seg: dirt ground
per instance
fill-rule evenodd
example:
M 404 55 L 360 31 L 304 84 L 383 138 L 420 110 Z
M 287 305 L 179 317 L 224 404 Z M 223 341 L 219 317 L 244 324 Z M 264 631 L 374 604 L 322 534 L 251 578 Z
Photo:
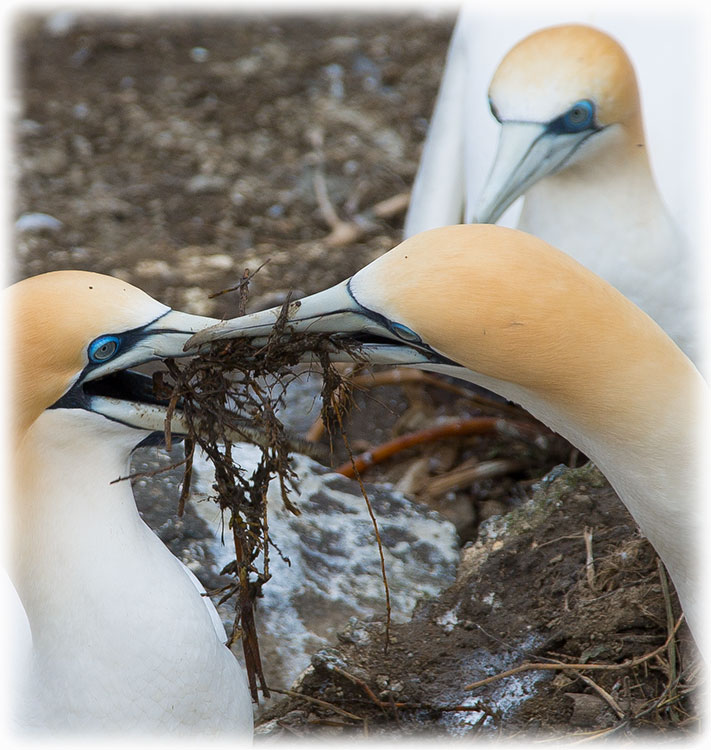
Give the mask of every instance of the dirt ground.
M 663 642 L 658 630 L 667 621 L 654 549 L 636 534 L 634 524 L 597 470 L 589 464 L 551 481 L 527 504 L 487 526 L 478 543 L 465 550 L 457 582 L 434 601 L 424 604 L 409 623 L 393 627 L 388 640 L 382 623 L 353 622 L 340 636 L 338 647 L 319 651 L 301 680 L 300 692 L 331 704 L 328 708 L 296 696 L 267 715 L 263 728 L 270 733 L 301 736 L 319 730 L 358 736 L 418 736 L 423 735 L 533 737 L 609 736 L 641 737 L 692 729 L 688 714 L 690 701 L 659 709 L 657 696 L 668 695 L 669 674 L 662 660 L 643 658 Z M 526 669 L 476 688 L 467 686 L 515 667 L 544 662 L 543 670 Z M 585 532 L 594 529 L 595 570 L 586 565 Z M 618 664 L 624 661 L 633 663 L 628 670 L 598 669 L 593 663 Z M 579 669 L 546 671 L 554 661 L 578 664 Z
M 52 17 L 24 16 L 15 27 L 17 184 L 14 211 L 18 221 L 13 278 L 64 268 L 95 270 L 124 278 L 176 309 L 219 317 L 235 312 L 235 295 L 209 298 L 268 260 L 251 284 L 252 309 L 279 303 L 291 289 L 300 297 L 342 280 L 400 241 L 407 192 L 413 182 L 454 19 L 446 16 L 246 16 L 160 17 L 150 21 L 56 13 Z M 434 383 L 368 389 L 360 395 L 348 431 L 356 449 L 420 428 L 443 415 L 492 415 L 529 424 L 527 431 L 479 436 L 414 449 L 370 472 L 368 480 L 398 483 L 454 521 L 465 546 L 458 582 L 435 601 L 424 602 L 411 622 L 393 627 L 386 650 L 383 623 L 354 621 L 333 647 L 318 653 L 293 694 L 262 718 L 261 733 L 271 736 L 350 734 L 519 734 L 523 732 L 635 735 L 648 731 L 679 738 L 698 730 L 691 652 L 683 624 L 680 645 L 664 645 L 679 610 L 674 595 L 666 596 L 655 555 L 605 481 L 566 442 L 504 406 L 488 406 Z M 464 686 L 522 663 L 557 661 L 578 664 L 634 664 L 618 669 L 529 670 L 472 690 Z M 438 491 L 431 482 L 473 462 L 487 462 L 492 474 Z M 544 475 L 561 462 L 575 468 L 551 483 L 533 506 L 522 506 Z
M 115 19 L 82 19 L 65 33 L 52 36 L 41 20 L 25 20 L 17 37 L 16 62 L 23 102 L 19 122 L 20 170 L 16 212 L 43 211 L 64 223 L 58 231 L 22 235 L 18 245 L 18 276 L 71 266 L 122 276 L 174 307 L 218 315 L 230 311 L 230 299 L 205 300 L 248 266 L 253 269 L 270 259 L 252 284 L 253 305 L 293 289 L 308 294 L 343 279 L 399 241 L 403 214 L 378 222 L 359 242 L 332 251 L 324 241 L 329 232 L 315 199 L 314 176 L 319 169 L 326 175 L 328 198 L 344 220 L 410 188 L 453 21 L 411 17 L 370 20 L 360 17 L 298 19 L 247 16 L 242 18 L 170 18 L 147 24 Z

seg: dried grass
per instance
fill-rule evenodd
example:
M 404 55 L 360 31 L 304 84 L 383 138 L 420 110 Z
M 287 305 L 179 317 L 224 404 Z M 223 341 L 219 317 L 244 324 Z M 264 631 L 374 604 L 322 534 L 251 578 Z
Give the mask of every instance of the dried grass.
M 319 361 L 323 370 L 322 417 L 332 436 L 334 426 L 340 430 L 347 386 L 338 370 L 331 363 L 329 354 L 338 348 L 347 350 L 356 361 L 359 354 L 348 343 L 335 341 L 327 335 L 287 332 L 289 303 L 287 299 L 266 343 L 260 347 L 245 339 L 218 342 L 202 350 L 199 357 L 188 360 L 166 360 L 170 383 L 161 374 L 155 378 L 155 391 L 169 401 L 166 423 L 166 444 L 171 444 L 170 425 L 173 412 L 179 408 L 187 427 L 186 454 L 179 512 L 189 494 L 195 445 L 203 450 L 215 469 L 214 499 L 219 505 L 234 543 L 235 558 L 221 573 L 233 576 L 233 583 L 224 588 L 221 603 L 234 596 L 236 613 L 229 644 L 241 639 L 253 701 L 257 701 L 259 689 L 266 698 L 270 695 L 262 670 L 253 612 L 255 602 L 270 577 L 270 554 L 273 549 L 281 554 L 276 542 L 270 538 L 267 508 L 267 489 L 273 479 L 278 482 L 284 507 L 296 515 L 301 512 L 291 499 L 298 481 L 290 465 L 290 454 L 295 446 L 309 453 L 310 444 L 299 443 L 286 429 L 277 414 L 289 382 L 294 378 L 293 369 L 307 355 Z M 260 461 L 249 476 L 235 461 L 233 447 L 235 438 L 257 444 L 261 451 Z M 240 288 L 243 307 L 249 276 L 246 272 Z

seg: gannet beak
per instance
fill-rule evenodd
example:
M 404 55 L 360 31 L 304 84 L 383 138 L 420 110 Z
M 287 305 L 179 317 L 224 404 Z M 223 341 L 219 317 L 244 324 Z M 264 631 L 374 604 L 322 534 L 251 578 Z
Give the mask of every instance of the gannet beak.
M 559 170 L 586 139 L 596 131 L 587 129 L 577 133 L 556 133 L 551 131 L 548 124 L 503 121 L 499 143 L 493 166 L 481 195 L 473 211 L 473 216 L 468 219 L 468 223 L 495 223 L 509 206 L 532 185 L 542 178 Z
M 331 288 L 291 303 L 287 313 L 288 326 L 292 331 L 308 333 L 332 333 L 336 331 L 348 333 L 372 328 L 372 321 L 368 318 L 367 311 L 359 305 L 350 292 L 349 279 Z M 216 325 L 202 330 L 188 340 L 185 346 L 186 351 L 204 344 L 224 339 L 239 338 L 259 338 L 268 336 L 282 313 L 282 307 L 276 307 L 267 310 L 220 322 Z
M 128 334 L 129 344 L 118 356 L 108 361 L 105 365 L 95 368 L 86 374 L 85 381 L 95 380 L 122 369 L 161 359 L 189 356 L 184 350 L 185 342 L 196 332 L 219 323 L 217 319 L 193 315 L 172 310 L 169 311 L 144 327 Z
M 359 303 L 353 294 L 350 279 L 331 288 L 294 302 L 288 310 L 285 336 L 292 332 L 329 334 L 336 337 L 349 339 L 356 347 L 355 356 L 372 364 L 388 364 L 422 366 L 429 363 L 460 367 L 429 347 L 414 331 Z M 270 334 L 282 311 L 281 306 L 222 322 L 202 330 L 186 342 L 187 351 L 215 341 L 236 338 L 262 339 Z M 332 361 L 353 361 L 354 357 L 350 352 L 335 347 L 330 357 Z
M 215 319 L 191 315 L 172 310 L 132 334 L 138 339 L 128 352 L 89 374 L 55 405 L 60 406 L 69 399 L 74 399 L 78 407 L 144 432 L 162 434 L 169 428 L 173 436 L 185 436 L 190 434 L 190 426 L 181 409 L 180 400 L 172 411 L 169 426 L 167 422 L 168 401 L 154 394 L 153 379 L 147 375 L 127 368 L 162 359 L 192 356 L 195 352 L 185 352 L 185 344 L 189 338 L 207 326 L 214 326 L 220 322 Z M 263 446 L 268 445 L 268 437 L 247 418 L 235 412 L 229 423 L 222 426 L 224 436 L 234 441 L 248 441 Z M 296 439 L 290 438 L 295 449 L 319 459 L 319 453 Z
M 184 350 L 185 343 L 194 333 L 219 322 L 215 319 L 170 310 L 141 328 L 121 334 L 121 348 L 118 355 L 97 367 L 87 370 L 67 393 L 55 403 L 54 408 L 81 408 L 104 416 L 111 420 L 148 432 L 162 432 L 165 428 L 167 402 L 153 394 L 152 380 L 148 375 L 128 369 L 156 360 L 189 356 Z M 171 424 L 171 430 L 177 434 L 185 434 L 187 429 L 182 414 L 176 409 Z

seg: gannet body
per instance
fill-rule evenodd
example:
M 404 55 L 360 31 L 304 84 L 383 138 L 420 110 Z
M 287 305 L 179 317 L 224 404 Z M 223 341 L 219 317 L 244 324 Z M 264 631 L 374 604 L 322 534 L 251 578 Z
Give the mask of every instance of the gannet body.
M 337 286 L 293 303 L 289 321 L 293 329 L 355 335 L 370 362 L 409 365 L 441 372 L 479 384 L 518 403 L 576 445 L 598 465 L 666 564 L 696 639 L 701 638 L 700 589 L 696 557 L 701 517 L 696 508 L 696 458 L 699 426 L 707 388 L 695 367 L 658 325 L 611 286 L 565 254 L 520 231 L 488 225 L 461 225 L 428 231 L 412 237 Z M 270 330 L 280 310 L 274 309 L 219 324 L 193 337 L 187 346 L 198 346 L 206 341 L 237 336 L 262 337 Z
M 30 623 L 32 645 L 18 691 L 16 724 L 30 730 L 112 733 L 237 733 L 249 738 L 252 727 L 251 700 L 244 671 L 225 645 L 225 633 L 214 608 L 196 580 L 139 518 L 129 481 L 114 481 L 129 474 L 129 456 L 136 446 L 161 428 L 166 409 L 154 399 L 143 377 L 126 368 L 163 357 L 180 356 L 184 341 L 213 320 L 175 312 L 123 281 L 85 272 L 57 272 L 24 280 L 8 290 L 8 307 L 13 323 L 13 475 L 10 514 L 12 525 L 10 574 Z
M 650 164 L 650 150 L 665 167 L 663 179 L 680 186 L 671 192 L 679 218 L 692 225 L 693 169 L 677 144 L 689 142 L 678 131 L 689 125 L 668 121 L 675 100 L 694 86 L 683 72 L 688 51 L 661 59 L 644 23 L 605 19 L 604 27 L 630 41 L 646 72 L 645 100 L 649 98 L 646 125 L 667 130 L 655 130 L 654 151 L 648 147 L 634 69 L 624 49 L 607 34 L 589 26 L 571 25 L 542 29 L 520 41 L 504 56 L 500 50 L 495 72 L 481 50 L 486 24 L 464 11 L 455 30 L 443 82 L 413 194 L 405 230 L 406 237 L 421 230 L 458 221 L 496 222 L 519 196 L 525 195 L 517 226 L 567 252 L 609 282 L 653 317 L 691 357 L 698 359 L 694 265 L 687 240 L 678 231 L 657 188 Z M 479 69 L 485 69 L 490 77 L 489 102 L 499 129 L 498 150 L 489 142 L 480 116 L 486 101 Z M 530 22 L 526 19 L 511 24 L 516 30 Z M 663 34 L 674 42 L 674 27 Z M 639 41 L 640 32 L 647 31 L 646 45 Z M 670 132 L 675 146 L 670 155 Z M 510 27 L 502 39 L 510 38 Z

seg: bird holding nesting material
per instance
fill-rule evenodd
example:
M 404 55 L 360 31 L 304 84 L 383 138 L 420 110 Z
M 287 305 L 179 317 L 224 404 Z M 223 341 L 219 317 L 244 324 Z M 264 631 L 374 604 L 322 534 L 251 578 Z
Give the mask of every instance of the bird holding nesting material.
M 586 25 L 561 25 L 536 31 L 514 45 L 497 66 L 488 91 L 491 112 L 500 125 L 498 148 L 483 187 L 475 186 L 471 163 L 491 164 L 493 158 L 484 152 L 463 103 L 455 111 L 453 102 L 466 88 L 472 61 L 466 62 L 469 48 L 464 18 L 455 33 L 438 103 L 415 185 L 405 235 L 460 220 L 494 224 L 517 198 L 524 196 L 517 226 L 566 252 L 612 284 L 659 323 L 690 357 L 698 361 L 696 294 L 692 259 L 688 243 L 679 233 L 661 197 L 652 172 L 635 71 L 626 51 L 608 34 Z M 459 188 L 447 187 L 443 149 L 449 154 L 451 170 Z M 663 91 L 664 81 L 653 80 L 657 87 Z M 462 131 L 458 141 L 453 135 L 457 128 Z M 447 206 L 439 196 L 450 196 Z
M 150 379 L 128 369 L 149 361 L 179 356 L 189 335 L 217 321 L 174 311 L 124 281 L 87 272 L 54 272 L 19 282 L 6 291 L 7 308 L 12 321 L 12 473 L 9 517 L 11 524 L 10 575 L 31 627 L 31 649 L 18 675 L 17 724 L 25 729 L 55 732 L 238 734 L 250 738 L 253 724 L 251 699 L 245 673 L 226 645 L 225 632 L 214 607 L 193 575 L 173 556 L 139 516 L 129 481 L 114 481 L 128 474 L 132 449 L 165 427 L 166 409 L 152 394 Z M 172 428 L 180 433 L 179 414 Z
M 409 365 L 446 374 L 481 385 L 517 403 L 573 443 L 599 466 L 668 568 L 695 639 L 702 647 L 701 588 L 697 558 L 702 517 L 697 506 L 697 461 L 699 434 L 707 400 L 707 386 L 694 365 L 651 318 L 607 283 L 567 255 L 520 231 L 489 225 L 460 225 L 427 231 L 410 238 L 337 286 L 292 303 L 288 319 L 291 330 L 343 335 L 361 342 L 360 353 L 373 363 Z M 193 337 L 186 346 L 193 347 L 215 340 L 238 337 L 261 338 L 269 333 L 282 310 L 276 308 L 224 322 Z M 351 355 L 344 351 L 333 356 L 348 359 Z

